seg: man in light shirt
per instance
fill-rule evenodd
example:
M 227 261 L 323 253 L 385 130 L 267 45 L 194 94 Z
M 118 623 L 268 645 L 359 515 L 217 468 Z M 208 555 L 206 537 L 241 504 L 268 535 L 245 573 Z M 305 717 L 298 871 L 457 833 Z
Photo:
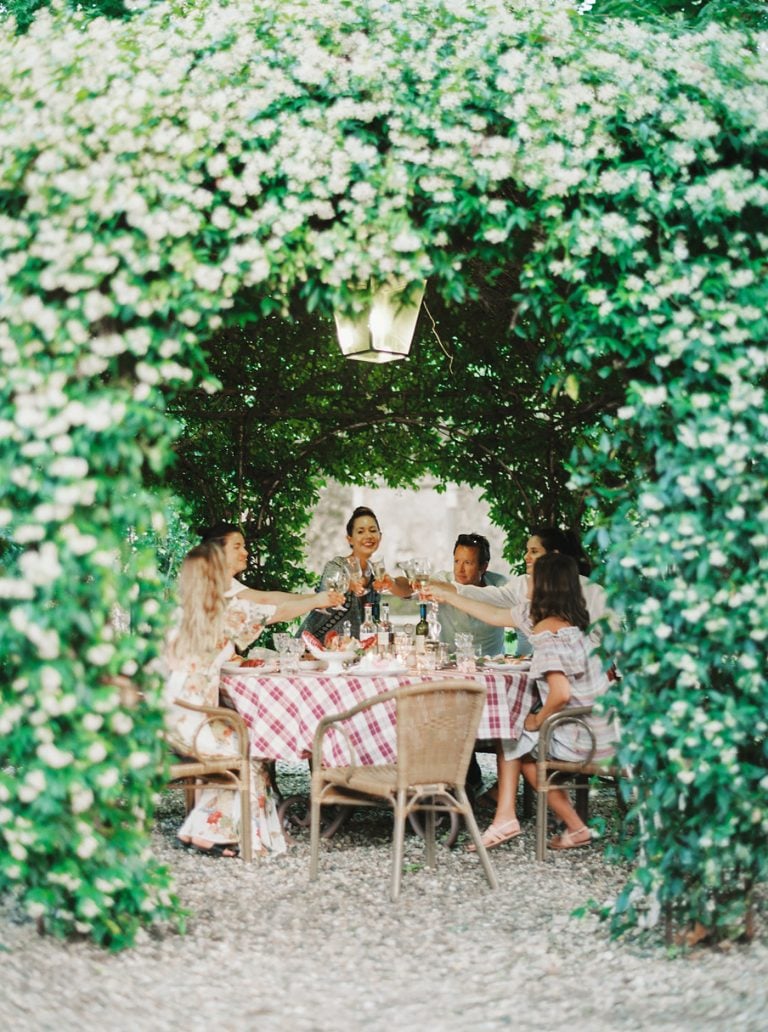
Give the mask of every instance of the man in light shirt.
M 526 568 L 526 574 L 509 578 L 502 586 L 490 586 L 487 591 L 482 591 L 470 583 L 455 585 L 459 595 L 509 610 L 506 626 L 516 628 L 518 636 L 518 653 L 529 654 L 531 649 L 524 631 L 529 628 L 530 578 L 536 560 L 549 552 L 558 552 L 572 556 L 579 566 L 581 586 L 591 621 L 598 621 L 605 616 L 612 617 L 607 611 L 604 588 L 586 578 L 591 568 L 576 533 L 551 526 L 539 526 L 533 528 L 527 541 L 524 559 Z M 601 627 L 592 627 L 590 637 L 596 645 L 601 637 Z M 441 605 L 441 619 L 447 605 Z
M 457 590 L 472 586 L 482 598 L 482 590 L 491 586 L 497 587 L 506 583 L 506 577 L 486 571 L 490 561 L 490 547 L 488 539 L 478 533 L 458 534 L 453 553 L 453 572 L 443 571 L 435 575 L 434 579 L 450 583 Z M 472 634 L 475 647 L 484 655 L 496 656 L 505 652 L 505 628 L 488 624 L 449 605 L 441 605 L 439 610 L 440 640 L 453 648 L 457 634 Z M 473 753 L 467 773 L 467 788 L 475 794 L 482 788 L 482 772 Z
M 490 546 L 488 540 L 482 535 L 471 533 L 458 535 L 453 552 L 453 572 L 441 571 L 433 579 L 452 583 L 458 589 L 467 586 L 483 589 L 490 586 L 497 587 L 506 583 L 507 577 L 487 571 L 490 560 Z M 483 655 L 493 656 L 505 653 L 504 628 L 488 624 L 449 605 L 440 605 L 439 620 L 441 625 L 440 640 L 453 647 L 457 634 L 472 634 L 475 645 Z M 481 591 L 476 592 L 482 598 Z

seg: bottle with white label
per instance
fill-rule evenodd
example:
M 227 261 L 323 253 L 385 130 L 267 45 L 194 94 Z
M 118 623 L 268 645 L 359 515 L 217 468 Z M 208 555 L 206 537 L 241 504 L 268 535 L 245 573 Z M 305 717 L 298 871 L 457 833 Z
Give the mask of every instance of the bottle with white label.
M 380 608 L 380 618 L 377 625 L 377 653 L 382 656 L 386 656 L 390 653 L 391 631 L 391 627 L 389 617 L 389 603 L 382 600 Z
M 377 638 L 377 629 L 372 617 L 372 604 L 366 603 L 364 606 L 364 619 L 360 626 L 359 635 L 360 644 L 363 649 L 370 648 Z

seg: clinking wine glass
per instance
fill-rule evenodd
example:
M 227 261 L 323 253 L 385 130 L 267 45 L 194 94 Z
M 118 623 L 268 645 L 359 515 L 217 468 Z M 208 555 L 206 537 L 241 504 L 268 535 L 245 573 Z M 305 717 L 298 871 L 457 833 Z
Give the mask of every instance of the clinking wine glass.
M 326 585 L 329 590 L 337 591 L 342 594 L 346 594 L 349 588 L 350 582 L 350 578 L 348 572 L 343 569 L 339 569 L 332 572 L 326 580 Z M 336 610 L 345 610 L 344 603 L 333 607 Z
M 423 590 L 426 586 L 430 576 L 432 568 L 430 560 L 425 558 L 416 558 L 410 561 L 411 575 L 410 581 L 413 591 L 420 597 Z
M 405 560 L 397 563 L 398 568 L 402 570 L 410 585 L 413 577 L 412 560 Z
M 360 561 L 355 556 L 347 558 L 346 562 L 348 577 L 348 589 L 357 595 L 364 594 L 365 587 L 364 578 Z
M 371 559 L 369 563 L 373 578 L 373 586 L 376 591 L 381 591 L 384 587 L 384 579 L 386 575 L 386 567 L 384 561 L 380 559 Z

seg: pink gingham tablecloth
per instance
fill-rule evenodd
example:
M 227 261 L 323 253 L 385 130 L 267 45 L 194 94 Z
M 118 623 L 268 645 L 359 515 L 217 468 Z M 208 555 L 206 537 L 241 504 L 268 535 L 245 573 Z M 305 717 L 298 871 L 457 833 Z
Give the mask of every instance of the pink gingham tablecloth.
M 294 761 L 305 758 L 311 753 L 312 739 L 322 716 L 341 712 L 368 698 L 403 685 L 429 680 L 445 680 L 461 676 L 452 671 L 439 671 L 432 675 L 423 673 L 365 677 L 347 675 L 331 677 L 316 673 L 287 676 L 276 674 L 224 675 L 221 680 L 221 690 L 242 716 L 250 731 L 252 756 L 266 759 Z M 515 739 L 519 737 L 524 720 L 532 705 L 533 688 L 524 672 L 479 671 L 468 678 L 486 686 L 486 702 L 477 735 L 481 739 Z M 391 763 L 396 760 L 396 730 L 395 707 L 394 700 L 357 715 L 346 726 L 355 750 L 357 763 L 367 765 Z M 326 737 L 323 761 L 327 766 L 344 765 L 350 760 L 348 747 L 342 735 L 331 732 Z

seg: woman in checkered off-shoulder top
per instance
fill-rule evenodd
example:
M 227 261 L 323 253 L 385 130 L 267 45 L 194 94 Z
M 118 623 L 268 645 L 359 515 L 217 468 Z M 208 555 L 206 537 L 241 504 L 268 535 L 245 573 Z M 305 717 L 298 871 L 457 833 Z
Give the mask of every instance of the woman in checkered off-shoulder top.
M 593 705 L 609 688 L 608 676 L 585 633 L 590 621 L 580 586 L 577 565 L 571 557 L 556 553 L 549 553 L 538 560 L 534 567 L 531 606 L 533 656 L 530 675 L 536 681 L 542 703 L 541 709 L 526 718 L 523 734 L 515 747 L 505 752 L 505 761 L 519 766 L 523 774 L 532 785 L 536 785 L 536 752 L 539 728 L 550 715 L 569 708 Z M 592 753 L 593 734 L 595 743 L 594 760 L 612 756 L 615 739 L 613 720 L 602 715 L 594 714 L 583 718 L 588 724 L 592 735 L 581 724 L 565 723 L 556 728 L 550 740 L 550 757 L 573 762 L 585 759 Z M 588 845 L 592 835 L 576 812 L 566 791 L 561 789 L 548 792 L 548 804 L 566 826 L 566 831 L 550 840 L 550 849 L 565 849 Z
M 499 779 L 496 811 L 492 822 L 482 836 L 486 848 L 494 848 L 522 833 L 515 809 L 520 773 L 535 785 L 536 776 L 535 756 L 539 729 L 546 718 L 564 708 L 591 705 L 608 689 L 609 678 L 600 661 L 592 652 L 595 642 L 586 635 L 591 620 L 580 581 L 578 565 L 573 557 L 558 551 L 549 551 L 531 560 L 532 595 L 521 614 L 482 602 L 433 590 L 434 596 L 451 603 L 490 623 L 497 623 L 504 619 L 523 628 L 533 647 L 530 677 L 536 681 L 542 703 L 540 711 L 527 714 L 521 739 L 503 743 L 504 755 L 498 764 Z M 556 790 L 548 794 L 549 805 L 566 824 L 566 831 L 549 842 L 553 849 L 567 849 L 590 844 L 592 834 L 579 818 L 566 791 Z M 556 729 L 551 740 L 552 758 L 567 760 L 584 760 L 591 754 L 592 738 L 582 726 L 564 724 Z M 586 717 L 596 739 L 595 759 L 612 755 L 614 736 L 611 722 L 599 714 Z

